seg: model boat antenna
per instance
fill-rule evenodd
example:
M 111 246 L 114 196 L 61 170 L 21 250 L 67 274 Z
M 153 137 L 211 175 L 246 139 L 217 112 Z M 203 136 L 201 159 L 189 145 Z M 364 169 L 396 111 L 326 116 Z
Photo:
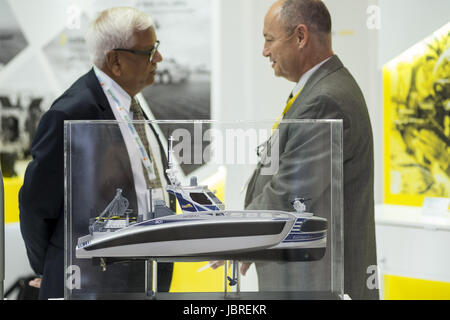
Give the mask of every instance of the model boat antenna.
M 105 224 L 112 217 L 121 217 L 126 215 L 129 206 L 129 202 L 126 198 L 122 196 L 122 189 L 116 189 L 116 195 L 114 198 L 100 215 L 93 224 L 89 227 L 91 235 L 96 229 L 97 224 Z
M 174 158 L 173 143 L 176 140 L 171 135 L 168 140 L 168 145 L 169 143 L 168 150 L 168 168 L 166 172 L 171 184 L 176 186 L 180 186 L 181 184 L 176 177 L 177 171 L 174 167 L 173 158 Z

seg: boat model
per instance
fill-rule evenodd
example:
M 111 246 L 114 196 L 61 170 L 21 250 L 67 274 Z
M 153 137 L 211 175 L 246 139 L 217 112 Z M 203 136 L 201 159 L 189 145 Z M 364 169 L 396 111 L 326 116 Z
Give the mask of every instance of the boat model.
M 156 258 L 160 260 L 198 261 L 211 260 L 272 261 L 310 261 L 319 260 L 325 255 L 328 224 L 326 219 L 305 212 L 305 200 L 298 198 L 291 203 L 296 211 L 290 212 L 271 210 L 226 210 L 224 205 L 207 186 L 198 185 L 194 177 L 189 186 L 182 186 L 178 180 L 171 160 L 173 139 L 169 138 L 169 169 L 166 171 L 170 181 L 166 191 L 176 196 L 183 213 L 177 215 L 162 201 L 150 201 L 150 210 L 148 214 L 132 218 L 128 200 L 122 196 L 122 190 L 118 189 L 113 200 L 99 216 L 91 221 L 89 228 L 89 234 L 78 239 L 75 252 L 76 257 L 80 259 L 106 258 L 135 259 L 143 259 Z

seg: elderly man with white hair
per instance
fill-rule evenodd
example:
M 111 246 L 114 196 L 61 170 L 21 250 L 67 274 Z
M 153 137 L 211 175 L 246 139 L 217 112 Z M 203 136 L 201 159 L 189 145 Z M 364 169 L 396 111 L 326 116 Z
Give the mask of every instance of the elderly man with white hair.
M 24 183 L 19 195 L 20 220 L 21 230 L 30 263 L 35 272 L 42 277 L 42 281 L 34 281 L 33 285 L 40 285 L 40 299 L 61 298 L 64 294 L 64 120 L 112 120 L 123 121 L 127 116 L 135 121 L 146 119 L 135 96 L 146 87 L 154 83 L 157 64 L 163 60 L 158 48 L 159 44 L 151 17 L 133 8 L 119 7 L 103 11 L 91 25 L 87 34 L 87 42 L 94 64 L 93 69 L 80 78 L 60 97 L 42 117 L 32 144 L 31 152 L 33 159 L 26 170 Z M 132 139 L 132 130 L 127 130 L 128 126 L 118 127 L 115 134 L 89 138 L 89 143 L 97 154 L 114 154 L 103 167 L 95 167 L 95 174 L 77 173 L 85 183 L 81 186 L 74 186 L 86 212 L 97 212 L 104 209 L 114 196 L 116 187 L 122 189 L 135 213 L 146 211 L 146 196 L 148 188 L 154 189 L 165 202 L 173 208 L 174 200 L 165 193 L 166 178 L 164 165 L 166 160 L 156 133 L 152 127 L 145 125 L 138 128 L 135 124 L 139 139 Z M 142 291 L 144 284 L 144 263 L 135 261 L 108 266 L 107 271 L 99 277 L 85 274 L 92 266 L 90 262 L 80 266 L 83 278 L 92 281 L 91 285 L 107 292 L 117 292 L 125 289 L 132 293 Z M 164 264 L 158 270 L 158 284 L 160 292 L 169 290 L 173 264 Z M 153 166 L 153 171 L 143 164 L 135 141 L 140 139 L 144 146 Z

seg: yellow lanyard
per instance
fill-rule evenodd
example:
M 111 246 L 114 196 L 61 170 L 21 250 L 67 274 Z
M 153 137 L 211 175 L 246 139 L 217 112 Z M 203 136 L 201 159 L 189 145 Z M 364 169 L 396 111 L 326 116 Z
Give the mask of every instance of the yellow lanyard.
M 277 119 L 272 129 L 272 131 L 278 129 L 279 124 L 282 119 L 284 116 L 290 109 L 294 103 L 301 92 L 303 88 L 296 94 L 296 95 L 289 100 L 283 112 Z

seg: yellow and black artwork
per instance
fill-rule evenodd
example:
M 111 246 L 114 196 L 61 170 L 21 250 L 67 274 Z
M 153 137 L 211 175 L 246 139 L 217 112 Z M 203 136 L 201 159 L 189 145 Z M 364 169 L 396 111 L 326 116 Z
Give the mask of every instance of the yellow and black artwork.
M 411 48 L 383 67 L 384 89 L 385 167 L 385 203 L 406 205 L 421 206 L 425 197 L 450 197 L 450 22 L 428 38 Z

